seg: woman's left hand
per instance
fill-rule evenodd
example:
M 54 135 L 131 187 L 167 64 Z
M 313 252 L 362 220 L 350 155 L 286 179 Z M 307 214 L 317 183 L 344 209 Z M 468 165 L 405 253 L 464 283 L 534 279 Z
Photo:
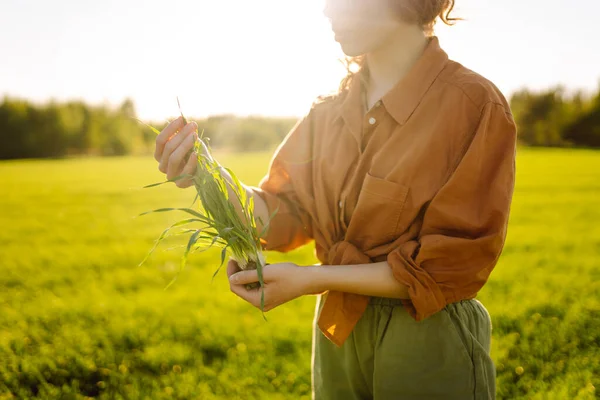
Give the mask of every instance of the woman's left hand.
M 263 268 L 264 294 L 264 311 L 268 311 L 280 305 L 303 295 L 310 294 L 317 294 L 320 292 L 316 288 L 312 273 L 315 267 L 310 266 L 304 267 L 299 266 L 294 263 L 287 262 L 281 263 L 269 264 Z M 230 286 L 231 291 L 243 299 L 260 309 L 261 297 L 261 292 L 263 288 L 252 289 L 248 290 L 245 286 L 247 283 L 259 282 L 257 270 L 250 270 L 242 271 L 235 260 L 230 259 L 227 266 L 227 274 L 229 278 Z

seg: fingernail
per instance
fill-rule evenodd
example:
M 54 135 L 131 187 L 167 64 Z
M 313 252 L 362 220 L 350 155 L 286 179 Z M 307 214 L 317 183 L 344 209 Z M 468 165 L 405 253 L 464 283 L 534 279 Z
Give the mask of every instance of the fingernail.
M 238 280 L 238 277 L 234 274 L 235 275 L 231 275 L 229 279 L 232 284 L 237 284 Z

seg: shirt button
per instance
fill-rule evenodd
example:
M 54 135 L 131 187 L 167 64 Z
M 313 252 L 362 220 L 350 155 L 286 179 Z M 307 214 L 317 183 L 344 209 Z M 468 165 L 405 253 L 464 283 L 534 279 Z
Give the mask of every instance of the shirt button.
M 370 124 L 372 125 L 376 123 L 376 119 L 373 117 L 372 116 L 369 120 L 369 124 Z
M 341 209 L 343 206 L 343 202 L 341 201 L 339 201 L 339 208 Z

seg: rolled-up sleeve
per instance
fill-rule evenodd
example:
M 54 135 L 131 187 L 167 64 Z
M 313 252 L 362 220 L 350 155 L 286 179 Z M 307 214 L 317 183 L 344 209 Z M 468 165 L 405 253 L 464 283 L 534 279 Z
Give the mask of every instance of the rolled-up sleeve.
M 490 102 L 483 106 L 479 122 L 471 138 L 467 141 L 461 156 L 446 182 L 436 194 L 426 208 L 418 239 L 403 243 L 388 254 L 387 260 L 396 279 L 407 286 L 410 299 L 407 303 L 413 318 L 419 321 L 441 310 L 447 304 L 476 295 L 485 283 L 496 264 L 504 246 L 515 181 L 517 132 L 513 117 L 503 105 Z
M 311 214 L 307 209 L 313 200 L 312 167 L 312 130 L 310 124 L 312 109 L 309 113 L 298 121 L 286 136 L 277 148 L 270 162 L 267 174 L 262 178 L 257 186 L 251 186 L 252 190 L 265 201 L 270 217 L 277 210 L 275 214 L 270 220 L 266 233 L 262 240 L 264 250 L 290 251 L 313 240 Z

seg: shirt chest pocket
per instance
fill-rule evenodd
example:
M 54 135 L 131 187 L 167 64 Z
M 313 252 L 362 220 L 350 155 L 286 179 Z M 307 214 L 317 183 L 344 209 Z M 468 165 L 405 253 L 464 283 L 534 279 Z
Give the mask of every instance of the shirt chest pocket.
M 400 218 L 403 212 L 409 190 L 409 186 L 374 176 L 367 172 L 364 179 L 362 187 L 346 233 L 346 239 L 366 249 L 375 247 L 393 241 L 400 233 Z

